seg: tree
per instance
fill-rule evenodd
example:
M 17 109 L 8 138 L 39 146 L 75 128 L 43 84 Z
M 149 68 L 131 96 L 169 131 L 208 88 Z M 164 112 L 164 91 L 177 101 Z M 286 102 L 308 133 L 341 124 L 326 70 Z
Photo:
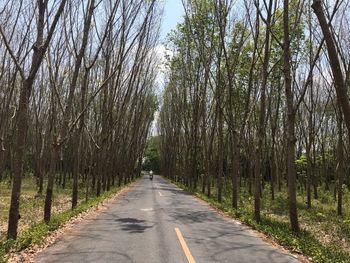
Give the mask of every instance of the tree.
M 145 159 L 143 163 L 143 170 L 149 171 L 151 170 L 158 174 L 162 173 L 161 172 L 160 167 L 160 158 L 159 149 L 160 137 L 156 136 L 155 136 L 148 139 L 146 148 L 144 156 Z
M 11 204 L 9 213 L 8 234 L 7 233 L 8 238 L 17 239 L 17 233 L 19 214 L 19 207 L 21 187 L 21 183 L 23 175 L 23 169 L 26 144 L 26 136 L 28 121 L 28 112 L 29 100 L 31 95 L 34 82 L 38 71 L 44 58 L 46 52 L 52 38 L 60 17 L 64 9 L 66 2 L 66 0 L 61 1 L 57 10 L 54 14 L 47 36 L 44 38 L 45 19 L 48 5 L 48 1 L 39 0 L 41 1 L 37 1 L 37 18 L 36 41 L 33 47 L 33 54 L 31 60 L 31 64 L 28 75 L 26 76 L 24 71 L 13 51 L 2 27 L 0 25 L 0 33 L 7 49 L 19 72 L 22 80 L 17 118 L 17 131 L 15 145 L 15 158 L 14 173 L 11 200 Z
M 314 0 L 312 6 L 313 9 L 316 15 L 323 33 L 324 37 L 327 47 L 328 55 L 333 76 L 334 80 L 334 87 L 336 91 L 338 101 L 341 106 L 342 110 L 344 113 L 345 123 L 347 127 L 349 134 L 350 132 L 350 104 L 349 99 L 347 93 L 346 84 L 343 76 L 342 69 L 338 56 L 336 45 L 323 10 L 321 0 Z
M 296 142 L 295 133 L 295 126 L 296 110 L 294 106 L 294 96 L 292 92 L 292 84 L 291 67 L 290 42 L 289 19 L 289 0 L 284 0 L 283 18 L 284 38 L 283 46 L 284 56 L 284 76 L 285 86 L 286 102 L 287 110 L 286 108 L 287 121 L 287 163 L 288 185 L 289 218 L 290 217 L 292 230 L 299 233 L 299 228 L 297 208 L 296 193 L 296 182 L 295 147 Z
M 46 180 L 47 184 L 44 212 L 44 219 L 48 222 L 51 218 L 55 187 L 72 188 L 72 210 L 80 202 L 78 192 L 85 188 L 85 200 L 94 193 L 99 194 L 117 184 L 126 183 L 139 175 L 146 143 L 157 106 L 155 92 L 157 71 L 157 59 L 155 48 L 158 44 L 161 9 L 157 1 L 128 0 L 114 1 L 110 0 L 100 1 L 45 1 L 6 1 L 1 5 L 0 30 L 0 56 L 2 65 L 0 67 L 0 122 L 1 153 L 0 158 L 0 181 L 6 176 L 12 183 L 12 196 L 9 217 L 8 238 L 16 239 L 18 222 L 22 179 L 34 175 L 37 179 L 38 194 L 35 198 L 40 198 Z

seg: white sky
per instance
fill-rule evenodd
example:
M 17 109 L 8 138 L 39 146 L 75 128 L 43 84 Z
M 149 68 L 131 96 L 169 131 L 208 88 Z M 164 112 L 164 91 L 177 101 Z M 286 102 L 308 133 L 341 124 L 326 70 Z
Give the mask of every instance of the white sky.
M 159 64 L 159 73 L 157 77 L 157 81 L 158 89 L 157 93 L 160 101 L 162 98 L 162 92 L 164 89 L 166 77 L 165 56 L 167 55 L 172 56 L 171 52 L 167 51 L 163 43 L 165 42 L 167 34 L 171 32 L 171 30 L 175 29 L 177 24 L 183 20 L 184 12 L 182 2 L 182 0 L 164 0 L 164 11 L 162 24 L 161 29 L 161 35 L 160 44 L 155 48 L 155 52 L 158 54 Z M 159 115 L 159 112 L 155 112 L 155 119 L 152 124 L 151 135 L 157 135 L 157 123 Z

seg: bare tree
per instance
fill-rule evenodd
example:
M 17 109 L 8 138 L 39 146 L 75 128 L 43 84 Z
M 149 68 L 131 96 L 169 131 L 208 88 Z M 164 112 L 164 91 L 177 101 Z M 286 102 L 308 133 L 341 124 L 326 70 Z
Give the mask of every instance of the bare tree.
M 26 76 L 25 72 L 13 51 L 2 27 L 0 27 L 0 34 L 9 53 L 20 73 L 22 81 L 22 85 L 20 93 L 19 105 L 17 113 L 17 132 L 15 146 L 15 158 L 13 184 L 12 188 L 11 203 L 9 215 L 8 232 L 8 238 L 16 239 L 19 215 L 19 203 L 21 187 L 21 180 L 23 173 L 24 156 L 26 145 L 26 135 L 28 119 L 28 107 L 34 81 L 43 59 L 49 44 L 52 38 L 59 19 L 64 9 L 66 2 L 66 0 L 61 1 L 56 11 L 47 35 L 45 39 L 44 37 L 45 21 L 48 3 L 48 1 L 41 1 L 37 1 L 37 20 L 36 41 L 32 48 L 33 52 L 29 74 Z

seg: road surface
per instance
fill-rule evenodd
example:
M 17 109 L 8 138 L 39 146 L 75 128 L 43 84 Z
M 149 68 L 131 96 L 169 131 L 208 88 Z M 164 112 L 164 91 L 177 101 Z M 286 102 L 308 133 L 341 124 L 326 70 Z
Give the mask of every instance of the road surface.
M 110 207 L 95 218 L 87 220 L 76 226 L 74 230 L 66 234 L 54 244 L 37 255 L 34 262 L 124 262 L 156 263 L 207 262 L 245 262 L 274 263 L 299 262 L 295 257 L 267 243 L 245 227 L 235 223 L 229 218 L 224 217 L 205 204 L 158 176 L 151 181 L 145 176 L 139 180 L 133 188 L 122 198 L 114 202 Z

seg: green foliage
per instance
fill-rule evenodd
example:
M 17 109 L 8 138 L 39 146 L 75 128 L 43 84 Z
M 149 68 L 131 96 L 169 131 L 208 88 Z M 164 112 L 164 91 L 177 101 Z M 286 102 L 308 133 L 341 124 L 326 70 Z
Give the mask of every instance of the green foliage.
M 330 149 L 329 149 L 325 151 L 323 155 L 317 155 L 316 159 L 316 163 L 319 165 L 322 165 L 323 161 L 325 163 L 331 164 L 330 163 L 334 162 L 335 158 L 333 154 Z
M 297 172 L 300 184 L 301 183 L 305 183 L 307 175 L 306 174 L 306 170 L 308 159 L 307 161 L 307 156 L 304 154 L 303 154 L 298 158 L 300 159 L 295 160 L 295 163 L 297 167 Z
M 148 140 L 145 152 L 143 166 L 143 170 L 149 171 L 151 170 L 158 174 L 161 172 L 160 165 L 160 157 L 159 148 L 160 138 L 159 136 L 155 136 L 153 137 L 152 137 Z
M 296 164 L 302 166 L 307 164 L 307 158 L 305 154 L 302 154 L 295 162 Z

